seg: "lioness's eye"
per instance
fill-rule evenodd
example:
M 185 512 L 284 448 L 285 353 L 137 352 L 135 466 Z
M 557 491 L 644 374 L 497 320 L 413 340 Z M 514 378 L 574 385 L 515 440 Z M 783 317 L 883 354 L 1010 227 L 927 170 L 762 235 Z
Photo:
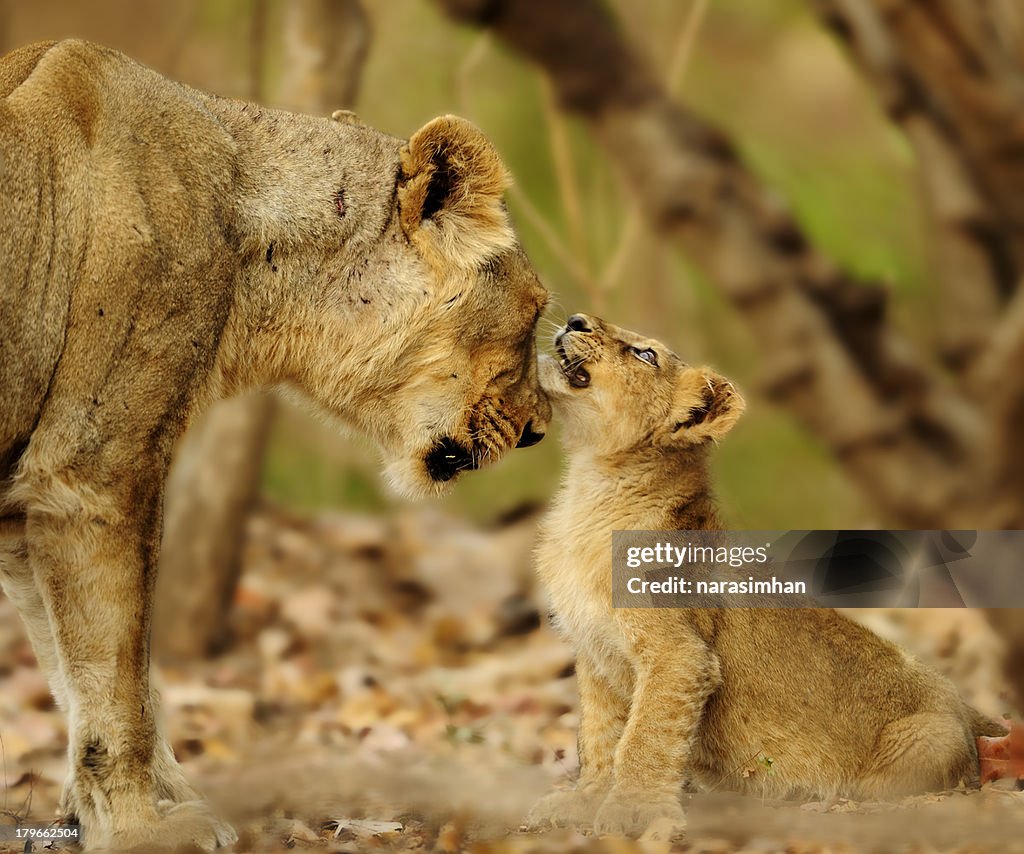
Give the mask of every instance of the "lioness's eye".
M 655 367 L 659 366 L 656 352 L 652 349 L 649 348 L 642 350 L 635 348 L 630 349 L 637 358 Z

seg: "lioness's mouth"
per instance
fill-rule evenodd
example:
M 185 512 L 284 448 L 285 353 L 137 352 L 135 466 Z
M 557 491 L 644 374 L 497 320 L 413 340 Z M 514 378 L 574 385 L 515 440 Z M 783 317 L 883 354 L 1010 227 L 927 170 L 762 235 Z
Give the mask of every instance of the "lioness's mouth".
M 478 468 L 477 462 L 471 452 L 455 440 L 449 437 L 443 437 L 426 456 L 425 461 L 428 474 L 435 482 L 446 482 L 452 479 L 461 471 Z
M 564 333 L 556 338 L 555 347 L 561 369 L 570 385 L 577 388 L 583 388 L 589 386 L 591 380 L 589 373 L 583 366 L 584 359 L 580 357 L 570 358 L 567 354 L 563 343 Z

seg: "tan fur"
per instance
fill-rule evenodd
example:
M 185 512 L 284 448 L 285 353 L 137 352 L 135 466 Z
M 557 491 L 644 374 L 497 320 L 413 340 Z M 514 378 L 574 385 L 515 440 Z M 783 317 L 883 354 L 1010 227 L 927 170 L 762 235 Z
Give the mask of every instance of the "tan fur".
M 391 479 L 408 494 L 439 493 L 450 479 L 544 433 L 549 408 L 538 385 L 533 330 L 547 297 L 510 228 L 501 200 L 506 174 L 489 143 L 472 124 L 449 116 L 432 121 L 405 142 L 358 123 L 292 115 L 204 94 L 166 80 L 114 51 L 77 40 L 26 47 L 0 59 L 0 191 L 4 198 L 0 282 L 0 582 L 22 614 L 42 666 L 70 720 L 70 774 L 63 805 L 83 822 L 88 846 L 127 846 L 154 839 L 209 847 L 232 840 L 232 830 L 212 817 L 185 780 L 160 732 L 148 675 L 149 616 L 160 533 L 163 485 L 172 445 L 197 412 L 214 399 L 256 386 L 291 387 L 335 418 L 369 434 L 382 446 Z
M 684 823 L 679 795 L 685 780 L 709 790 L 730 790 L 774 798 L 883 798 L 948 787 L 978 778 L 975 735 L 998 729 L 964 704 L 946 678 L 832 610 L 612 609 L 611 533 L 614 529 L 685 530 L 718 528 L 707 472 L 708 449 L 732 427 L 745 407 L 731 383 L 708 369 L 688 367 L 662 345 L 592 318 L 581 318 L 588 331 L 569 331 L 558 340 L 565 358 L 543 360 L 540 378 L 563 425 L 568 462 L 564 483 L 543 526 L 536 562 L 559 626 L 576 650 L 582 719 L 580 730 L 581 776 L 574 791 L 553 793 L 536 805 L 532 821 L 592 825 L 600 832 L 639 833 L 656 821 L 674 828 Z M 658 367 L 643 363 L 631 348 L 656 350 Z M 583 369 L 590 384 L 576 389 L 566 379 Z

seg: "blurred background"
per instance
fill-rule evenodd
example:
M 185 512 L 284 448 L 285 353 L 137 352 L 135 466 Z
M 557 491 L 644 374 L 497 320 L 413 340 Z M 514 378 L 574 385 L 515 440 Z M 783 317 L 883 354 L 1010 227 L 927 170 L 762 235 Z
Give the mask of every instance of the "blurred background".
M 1024 10 L 1012 0 L 608 0 L 548 4 L 526 0 L 90 0 L 0 0 L 0 49 L 71 35 L 109 44 L 177 80 L 227 96 L 325 116 L 341 106 L 399 138 L 443 112 L 467 115 L 491 137 L 516 180 L 508 203 L 524 244 L 555 299 L 541 333 L 546 339 L 573 311 L 588 311 L 667 342 L 687 361 L 711 363 L 735 381 L 748 399 L 748 414 L 715 454 L 715 484 L 730 528 L 1024 528 L 1024 297 L 1018 285 L 1024 258 Z M 510 799 L 503 821 L 575 762 L 571 657 L 542 624 L 543 600 L 532 585 L 529 556 L 536 517 L 557 486 L 561 464 L 557 436 L 460 481 L 451 496 L 427 506 L 400 503 L 382 485 L 375 448 L 279 398 L 263 395 L 217 407 L 182 443 L 169 491 L 155 654 L 164 662 L 175 749 L 225 801 L 255 728 L 290 745 L 346 745 L 345 756 L 445 747 L 456 755 L 486 746 L 544 772 L 519 786 L 499 778 Z M 1013 709 L 1012 685 L 1022 686 L 1023 628 L 1015 613 L 860 613 L 859 618 L 945 668 L 974 702 L 993 715 Z M 11 609 L 0 603 L 0 697 L 7 696 L 8 729 L 32 719 L 15 760 L 31 776 L 21 783 L 45 803 L 53 743 L 62 735 Z M 325 776 L 334 797 L 370 810 L 345 769 Z M 387 783 L 392 800 L 431 799 Z M 326 813 L 305 805 L 314 836 Z M 267 805 L 288 800 L 267 782 Z

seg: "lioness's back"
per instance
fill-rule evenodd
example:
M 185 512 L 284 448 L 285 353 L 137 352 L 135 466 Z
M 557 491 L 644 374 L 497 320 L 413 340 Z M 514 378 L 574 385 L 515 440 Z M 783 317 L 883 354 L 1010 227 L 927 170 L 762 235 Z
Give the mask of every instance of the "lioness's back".
M 31 74 L 42 56 L 53 46 L 50 42 L 25 47 L 0 58 L 0 178 L 6 220 L 0 230 L 0 251 L 5 262 L 0 269 L 0 458 L 0 479 L 5 473 L 18 445 L 27 440 L 58 358 L 71 283 L 67 278 L 48 289 L 47 278 L 38 274 L 47 270 L 55 235 L 54 187 L 47 177 L 47 157 L 39 149 L 31 129 L 25 129 L 7 99 Z M 50 227 L 36 233 L 43 215 L 50 219 Z
M 198 94 L 165 79 L 116 52 L 78 40 L 29 46 L 0 59 L 0 178 L 7 217 L 0 230 L 0 248 L 5 262 L 0 272 L 0 480 L 4 479 L 39 420 L 47 400 L 62 395 L 75 406 L 88 397 L 116 352 L 124 362 L 136 314 L 145 303 L 159 305 L 156 315 L 201 306 L 210 296 L 181 286 L 189 269 L 211 269 L 227 216 L 220 210 L 230 203 L 231 138 L 201 104 Z M 170 256 L 176 259 L 176 269 L 167 269 Z

